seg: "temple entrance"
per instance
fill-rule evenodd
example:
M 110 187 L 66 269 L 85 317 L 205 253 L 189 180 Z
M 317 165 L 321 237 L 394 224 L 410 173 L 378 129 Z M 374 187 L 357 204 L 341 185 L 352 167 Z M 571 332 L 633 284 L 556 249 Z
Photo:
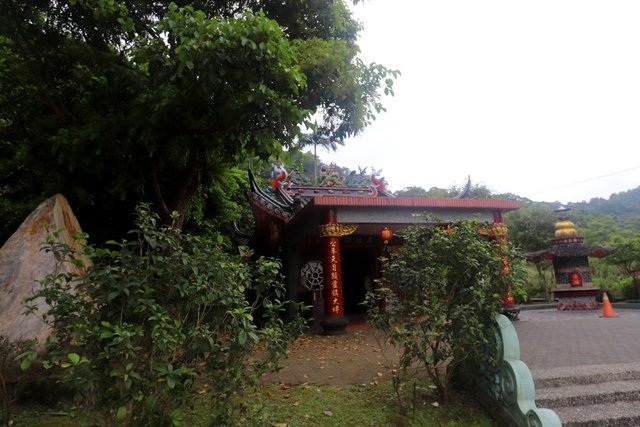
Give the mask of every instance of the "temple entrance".
M 373 247 L 347 247 L 342 247 L 343 295 L 344 299 L 345 315 L 362 314 L 366 313 L 366 307 L 362 306 L 367 291 L 366 286 L 372 286 L 375 275 L 375 252 Z M 370 285 L 364 285 L 367 281 Z
M 401 242 L 399 238 L 393 236 L 395 232 L 414 224 L 425 224 L 422 214 L 437 214 L 442 224 L 466 218 L 501 225 L 503 213 L 520 208 L 520 202 L 511 200 L 483 199 L 468 199 L 466 190 L 454 198 L 396 197 L 386 189 L 386 185 L 376 172 L 369 174 L 363 169 L 342 175 L 331 165 L 326 165 L 319 185 L 310 186 L 294 172 L 289 173 L 279 166 L 268 190 L 249 173 L 250 188 L 247 194 L 255 219 L 255 232 L 250 244 L 258 255 L 280 254 L 286 267 L 288 298 L 310 303 L 312 294 L 303 270 L 310 261 L 321 263 L 323 267 L 314 277 L 318 279 L 317 288 L 322 281 L 324 309 L 320 310 L 320 304 L 316 305 L 318 313 L 314 315 L 326 334 L 339 334 L 355 324 L 354 320 L 365 317 L 366 308 L 362 305 L 366 292 L 366 283 L 374 282 L 381 272 L 377 256 L 388 251 L 393 252 Z M 295 316 L 293 308 L 288 314 Z

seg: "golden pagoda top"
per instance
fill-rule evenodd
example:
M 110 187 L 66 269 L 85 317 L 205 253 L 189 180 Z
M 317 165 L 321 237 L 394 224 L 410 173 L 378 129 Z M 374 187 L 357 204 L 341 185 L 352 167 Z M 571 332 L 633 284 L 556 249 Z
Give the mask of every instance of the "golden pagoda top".
M 567 219 L 563 219 L 555 224 L 555 228 L 554 237 L 558 239 L 559 238 L 565 238 L 578 237 L 577 231 L 574 223 Z

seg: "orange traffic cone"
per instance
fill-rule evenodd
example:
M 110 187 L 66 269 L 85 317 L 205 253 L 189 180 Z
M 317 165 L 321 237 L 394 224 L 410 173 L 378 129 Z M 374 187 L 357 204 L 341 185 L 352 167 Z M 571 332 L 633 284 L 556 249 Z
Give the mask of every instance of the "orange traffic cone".
M 617 317 L 617 315 L 614 310 L 611 304 L 607 295 L 606 292 L 603 292 L 602 299 L 602 313 L 601 317 Z

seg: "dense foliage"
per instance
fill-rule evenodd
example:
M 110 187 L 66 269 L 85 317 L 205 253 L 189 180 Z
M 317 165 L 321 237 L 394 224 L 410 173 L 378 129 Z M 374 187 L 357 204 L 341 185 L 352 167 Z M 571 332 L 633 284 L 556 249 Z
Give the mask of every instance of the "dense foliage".
M 631 279 L 630 283 L 623 287 L 623 297 L 630 299 L 636 299 L 640 298 L 640 234 L 632 238 L 626 238 L 618 237 L 611 242 L 617 249 L 615 252 L 607 257 L 606 262 L 610 265 L 616 266 L 626 275 L 625 279 Z
M 635 189 L 613 194 L 608 199 L 596 198 L 592 199 L 588 202 L 569 203 L 565 206 L 570 208 L 569 215 L 571 220 L 576 224 L 579 234 L 584 237 L 586 244 L 612 244 L 617 238 L 630 238 L 640 234 L 640 220 L 637 214 L 640 208 L 640 187 Z M 560 206 L 559 202 L 552 203 L 544 202 L 533 202 L 527 199 L 521 199 L 524 206 L 540 212 L 543 217 L 548 217 L 551 212 Z M 519 215 L 515 212 L 507 214 L 507 217 Z M 552 233 L 547 239 L 552 239 Z M 551 221 L 550 217 L 547 221 Z
M 609 233 L 609 239 L 616 235 L 620 235 L 620 237 L 629 237 L 640 234 L 640 217 L 638 213 L 640 205 L 640 186 L 638 188 L 618 193 L 612 194 L 608 199 L 596 198 L 592 199 L 588 202 L 572 203 L 568 205 L 577 213 L 576 218 L 583 227 L 592 228 L 601 228 Z
M 296 318 L 285 324 L 281 318 L 285 310 L 285 290 L 278 261 L 261 258 L 254 261 L 226 254 L 215 243 L 182 233 L 176 228 L 158 225 L 158 218 L 142 206 L 138 211 L 138 227 L 131 241 L 111 242 L 109 249 L 97 249 L 89 245 L 80 254 L 53 239 L 48 248 L 60 262 L 71 262 L 81 270 L 77 273 L 51 275 L 42 281 L 42 288 L 33 298 L 44 298 L 52 307 L 48 313 L 39 313 L 54 329 L 55 333 L 48 344 L 48 358 L 44 366 L 64 368 L 63 382 L 77 393 L 77 404 L 106 410 L 118 421 L 126 421 L 133 425 L 179 425 L 182 418 L 180 408 L 188 402 L 194 382 L 201 381 L 209 388 L 216 426 L 233 424 L 233 413 L 239 409 L 238 397 L 246 388 L 255 385 L 261 374 L 270 369 L 284 353 L 288 343 L 302 331 L 302 320 Z M 93 262 L 87 269 L 84 260 Z
M 182 225 L 194 196 L 211 205 L 209 187 L 226 178 L 229 168 L 255 158 L 265 159 L 305 138 L 301 129 L 307 129 L 325 139 L 336 142 L 359 132 L 382 110 L 380 88 L 390 94 L 394 72 L 376 64 L 365 65 L 358 57 L 357 36 L 360 28 L 343 1 L 266 2 L 253 0 L 204 2 L 199 1 L 157 2 L 145 0 L 89 0 L 25 2 L 18 0 L 0 2 L 0 202 L 5 238 L 39 201 L 56 192 L 65 193 L 84 227 L 96 239 L 129 230 L 133 208 L 141 199 L 150 202 L 165 224 Z M 173 210 L 180 214 L 176 222 L 170 217 Z
M 384 263 L 381 287 L 368 295 L 367 300 L 371 324 L 385 333 L 391 341 L 401 349 L 400 368 L 406 369 L 417 363 L 425 370 L 444 402 L 448 401 L 450 382 L 458 366 L 467 359 L 484 357 L 482 347 L 492 339 L 491 325 L 502 304 L 502 296 L 510 286 L 519 287 L 522 279 L 522 261 L 508 244 L 500 245 L 480 234 L 478 223 L 463 221 L 446 227 L 415 226 L 401 232 L 404 242 L 400 252 Z M 505 267 L 505 259 L 510 259 L 510 268 Z M 396 384 L 400 378 L 398 372 L 394 372 Z
M 536 204 L 529 203 L 524 205 L 519 209 L 506 215 L 505 220 L 509 228 L 509 237 L 522 251 L 529 252 L 540 250 L 548 247 L 554 235 L 555 223 L 559 220 L 550 208 Z
M 447 189 L 437 188 L 439 187 L 433 187 L 428 190 L 426 190 L 418 186 L 410 186 L 396 192 L 395 195 L 399 197 L 419 197 L 442 198 L 449 198 L 457 196 L 463 191 L 464 187 L 453 186 Z M 467 197 L 472 198 L 494 198 L 499 197 L 492 194 L 489 188 L 483 185 L 477 184 L 471 184 Z
M 621 267 L 624 271 L 626 273 L 634 277 L 640 269 L 640 234 L 634 238 L 619 238 L 611 242 L 618 248 L 615 252 L 609 256 L 609 261 Z

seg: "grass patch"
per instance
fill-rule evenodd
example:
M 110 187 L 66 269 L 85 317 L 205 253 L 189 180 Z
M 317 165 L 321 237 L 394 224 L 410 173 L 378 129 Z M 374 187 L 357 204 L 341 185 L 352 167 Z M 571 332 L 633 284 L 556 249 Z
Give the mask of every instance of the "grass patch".
M 410 426 L 465 427 L 491 427 L 495 425 L 466 394 L 454 391 L 451 404 L 446 406 L 434 406 L 436 399 L 434 391 L 423 383 L 417 383 L 415 396 L 416 410 L 403 414 L 397 403 L 390 382 L 342 387 L 338 386 L 306 384 L 295 386 L 273 385 L 260 387 L 257 391 L 245 397 L 246 411 L 238 417 L 238 425 L 247 426 L 295 427 L 299 426 L 336 427 Z M 16 408 L 13 426 L 48 427 L 96 426 L 109 424 L 94 415 L 84 419 L 68 417 L 50 408 L 38 407 Z M 190 427 L 209 427 L 211 419 L 207 394 L 200 394 L 195 399 L 193 408 L 184 408 L 184 425 Z M 402 391 L 405 406 L 411 406 L 413 401 L 413 385 Z
M 402 426 L 490 427 L 495 425 L 465 393 L 455 393 L 450 406 L 434 406 L 435 398 L 434 391 L 420 383 L 416 388 L 416 410 L 403 415 L 396 401 L 390 382 L 384 382 L 379 384 L 371 384 L 351 386 L 339 386 L 306 384 L 295 386 L 274 385 L 264 386 L 246 398 L 247 411 L 240 425 L 284 427 L 311 426 L 331 427 Z M 199 403 L 192 414 L 186 416 L 186 425 L 193 427 L 206 426 L 206 419 L 200 418 L 205 411 L 198 409 Z M 407 405 L 413 401 L 413 389 L 404 391 Z

